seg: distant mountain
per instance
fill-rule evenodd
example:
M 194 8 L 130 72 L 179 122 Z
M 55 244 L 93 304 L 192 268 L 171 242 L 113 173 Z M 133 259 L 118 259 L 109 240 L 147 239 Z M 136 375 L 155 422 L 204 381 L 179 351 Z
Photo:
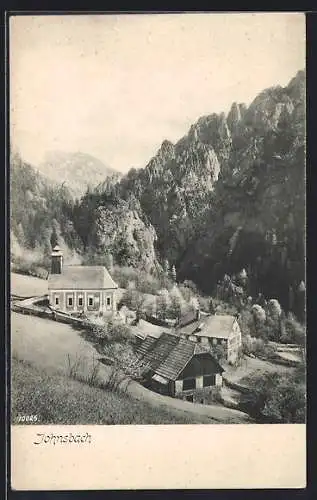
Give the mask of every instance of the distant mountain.
M 75 197 L 79 197 L 83 195 L 89 186 L 91 188 L 101 183 L 109 176 L 115 176 L 118 180 L 121 176 L 121 174 L 91 155 L 80 152 L 70 153 L 58 151 L 51 151 L 47 153 L 43 162 L 36 167 L 45 176 L 59 183 L 64 183 L 70 191 Z

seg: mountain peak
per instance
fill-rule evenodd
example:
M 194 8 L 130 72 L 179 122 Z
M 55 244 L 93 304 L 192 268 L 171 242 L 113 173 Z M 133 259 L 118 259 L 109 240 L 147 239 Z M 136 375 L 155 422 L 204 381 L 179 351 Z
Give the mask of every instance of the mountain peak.
M 160 154 L 164 156 L 169 156 L 173 154 L 174 152 L 174 144 L 170 141 L 165 139 L 162 143 L 159 149 L 158 154 Z
M 102 183 L 108 176 L 119 173 L 92 155 L 79 151 L 75 152 L 53 151 L 48 151 L 45 156 L 44 161 L 37 167 L 39 171 L 47 177 L 55 181 L 64 182 L 69 188 L 74 196 L 80 197 L 86 191 L 87 187 L 96 185 Z
M 299 70 L 295 76 L 296 77 L 292 78 L 288 85 L 287 84 L 286 90 L 288 94 L 293 100 L 298 101 L 302 100 L 303 99 L 305 95 L 306 79 L 306 74 L 305 70 Z

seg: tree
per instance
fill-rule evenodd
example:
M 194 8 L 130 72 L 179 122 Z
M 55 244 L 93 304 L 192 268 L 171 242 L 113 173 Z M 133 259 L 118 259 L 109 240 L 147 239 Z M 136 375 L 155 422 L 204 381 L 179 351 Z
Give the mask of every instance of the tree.
M 209 302 L 209 308 L 208 306 L 209 312 L 210 314 L 214 315 L 216 311 L 215 312 L 215 308 L 212 298 L 211 298 Z
M 227 355 L 225 346 L 221 344 L 217 344 L 219 345 L 212 346 L 212 353 L 219 362 L 224 362 L 226 359 Z
M 276 320 L 281 316 L 282 310 L 282 309 L 277 299 L 270 299 L 268 303 L 268 313 L 270 317 L 274 320 Z
M 106 388 L 111 391 L 126 389 L 129 383 L 132 379 L 136 379 L 141 376 L 142 370 L 139 361 L 132 348 L 129 344 L 116 343 L 106 344 L 103 350 L 103 354 L 108 357 L 111 361 L 108 378 L 106 384 Z
M 157 317 L 162 320 L 164 320 L 167 318 L 169 306 L 170 306 L 170 299 L 168 290 L 164 289 L 163 289 L 157 297 L 156 301 L 156 305 Z
M 170 274 L 169 273 L 170 266 L 168 260 L 169 259 L 165 259 L 163 263 L 163 270 L 166 275 Z
M 180 320 L 182 313 L 182 307 L 183 299 L 180 292 L 177 287 L 174 287 L 171 291 L 169 295 L 170 301 L 168 312 L 168 316 L 174 319 Z
M 136 311 L 136 313 L 137 319 L 141 319 L 140 318 L 145 311 L 145 307 L 144 306 L 145 302 L 145 298 L 143 294 L 136 290 L 132 290 L 132 295 L 131 308 Z
M 129 308 L 137 312 L 137 317 L 140 317 L 145 310 L 144 307 L 145 300 L 145 296 L 140 292 L 137 290 L 133 288 L 128 288 L 125 292 L 121 299 L 120 303 L 121 305 L 125 305 Z
M 199 299 L 198 301 L 197 297 L 192 297 L 190 300 L 190 305 L 194 311 L 198 311 L 200 307 L 199 304 Z
M 176 271 L 175 264 L 174 266 L 173 264 L 171 271 L 171 277 L 174 282 L 176 281 L 176 276 L 177 278 Z
M 283 326 L 282 330 L 282 334 L 280 340 L 284 343 L 295 343 L 301 346 L 301 347 L 305 347 L 306 343 L 306 333 L 305 328 L 302 324 L 298 322 L 293 314 L 289 313 L 283 321 L 282 326 Z
M 112 253 L 111 253 L 107 251 L 105 254 L 105 265 L 109 271 L 112 271 L 113 269 L 113 257 Z
M 55 226 L 53 226 L 53 228 L 50 239 L 51 248 L 54 249 L 54 248 L 58 243 L 58 238 L 57 231 Z
M 106 323 L 96 322 L 92 324 L 91 321 L 86 325 L 87 329 L 90 331 L 94 341 L 96 341 L 98 347 L 104 348 L 104 346 L 113 343 L 127 343 L 134 344 L 135 338 L 130 329 L 125 325 L 119 323 L 115 323 L 111 320 Z
M 291 375 L 282 375 L 277 372 L 251 376 L 246 383 L 250 388 L 249 392 L 240 396 L 240 407 L 248 412 L 249 414 L 258 419 L 265 418 L 267 422 L 274 423 L 305 423 L 306 399 L 306 394 L 304 376 L 305 371 L 304 367 L 301 367 Z

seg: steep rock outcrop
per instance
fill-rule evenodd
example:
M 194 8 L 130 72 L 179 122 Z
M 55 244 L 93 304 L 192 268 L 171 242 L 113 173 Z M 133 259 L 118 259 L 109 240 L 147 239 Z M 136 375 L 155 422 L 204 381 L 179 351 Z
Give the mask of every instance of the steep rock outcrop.
M 203 223 L 193 236 L 189 245 L 179 262 L 179 275 L 192 279 L 206 290 L 211 290 L 216 282 L 227 272 L 236 272 L 246 267 L 251 278 L 251 291 L 256 294 L 259 290 L 270 296 L 275 296 L 280 299 L 284 307 L 288 307 L 289 289 L 295 289 L 304 277 L 305 177 L 305 155 L 304 150 L 305 138 L 304 121 L 305 111 L 305 74 L 300 72 L 286 88 L 276 87 L 262 92 L 251 104 L 242 118 L 236 103 L 231 109 L 227 119 L 232 137 L 232 147 L 226 168 L 221 165 L 221 176 L 214 187 L 213 203 Z M 234 249 L 230 251 L 232 238 L 236 234 Z
M 140 216 L 140 208 L 136 206 L 132 208 L 129 203 L 123 201 L 113 206 L 101 206 L 96 209 L 94 222 L 89 236 L 97 253 L 102 254 L 110 253 L 114 258 L 116 263 L 123 266 L 131 266 L 143 269 L 149 272 L 157 270 L 158 266 L 155 253 L 154 246 L 157 237 L 154 229 L 150 223 L 145 223 Z

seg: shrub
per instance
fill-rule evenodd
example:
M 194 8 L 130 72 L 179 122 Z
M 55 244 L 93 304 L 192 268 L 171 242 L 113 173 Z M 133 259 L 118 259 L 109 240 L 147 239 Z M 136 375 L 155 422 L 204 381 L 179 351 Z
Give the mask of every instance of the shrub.
M 193 290 L 190 288 L 183 285 L 179 285 L 179 287 L 178 287 L 183 297 L 186 302 L 189 302 L 191 298 L 194 294 Z
M 267 422 L 274 423 L 305 423 L 306 401 L 306 395 L 305 384 L 303 378 L 299 372 L 290 376 L 282 376 L 277 372 L 273 373 L 265 374 L 249 377 L 248 382 L 248 386 L 253 388 L 247 393 L 241 395 L 239 404 L 241 409 L 248 412 L 252 416 L 259 419 L 264 418 Z
M 164 320 L 167 319 L 169 307 L 170 309 L 171 302 L 168 291 L 166 290 L 162 290 L 156 301 L 156 312 L 158 319 Z
M 244 354 L 248 355 L 252 354 L 255 356 L 268 359 L 273 357 L 275 352 L 274 348 L 270 346 L 266 340 L 259 338 L 252 337 L 248 335 L 242 337 L 242 349 Z
M 12 261 L 11 267 L 12 271 L 22 274 L 26 275 L 33 276 L 43 279 L 47 279 L 49 269 L 49 265 L 46 264 L 42 261 L 37 262 L 24 259 L 23 257 L 15 257 Z
M 220 363 L 225 361 L 227 356 L 226 349 L 224 345 L 218 344 L 219 345 L 212 346 L 211 350 L 213 355 L 215 356 L 215 357 Z
M 135 338 L 130 329 L 127 325 L 120 323 L 116 323 L 111 320 L 105 323 L 104 322 L 100 323 L 98 322 L 92 323 L 91 321 L 83 324 L 86 334 L 91 342 L 95 342 L 98 346 L 102 347 L 106 344 L 108 344 L 119 342 L 134 344 Z
M 249 309 L 246 309 L 242 310 L 238 318 L 238 323 L 240 327 L 242 335 L 242 339 L 244 337 L 250 336 L 250 337 L 254 336 L 255 331 L 254 324 L 254 318 L 252 313 Z
M 306 333 L 304 325 L 298 322 L 293 314 L 289 313 L 282 323 L 282 332 L 281 336 L 280 341 L 284 343 L 295 343 L 305 348 L 306 340 Z
M 136 288 L 139 292 L 147 294 L 151 294 L 156 295 L 162 288 L 166 288 L 170 290 L 174 285 L 173 280 L 163 274 L 154 275 L 143 270 L 136 269 L 131 267 L 124 267 L 114 266 L 112 273 L 115 280 L 121 288 L 128 288 L 130 283 L 134 282 Z
M 109 343 L 103 347 L 103 352 L 106 357 L 112 360 L 112 362 L 110 366 L 109 375 L 105 386 L 108 390 L 113 391 L 126 389 L 130 380 L 140 378 L 142 371 L 138 359 L 130 345 L 126 343 Z M 122 386 L 124 382 L 126 382 L 126 387 Z

